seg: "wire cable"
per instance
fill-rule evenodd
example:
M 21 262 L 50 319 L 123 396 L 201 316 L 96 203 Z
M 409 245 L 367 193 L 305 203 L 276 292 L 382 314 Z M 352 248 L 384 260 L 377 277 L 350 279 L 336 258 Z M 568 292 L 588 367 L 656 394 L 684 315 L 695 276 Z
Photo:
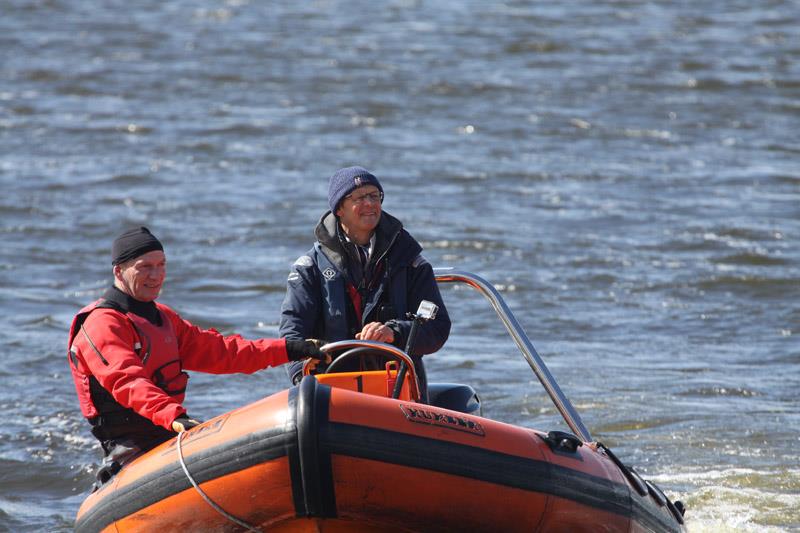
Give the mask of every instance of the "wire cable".
M 224 517 L 234 523 L 252 532 L 261 533 L 261 531 L 253 526 L 239 519 L 227 512 L 209 498 L 200 487 L 190 474 L 184 460 L 182 449 L 182 440 L 183 436 L 186 432 L 185 431 L 178 434 L 177 441 L 177 448 L 180 464 L 186 476 L 192 485 L 206 502 L 215 510 Z

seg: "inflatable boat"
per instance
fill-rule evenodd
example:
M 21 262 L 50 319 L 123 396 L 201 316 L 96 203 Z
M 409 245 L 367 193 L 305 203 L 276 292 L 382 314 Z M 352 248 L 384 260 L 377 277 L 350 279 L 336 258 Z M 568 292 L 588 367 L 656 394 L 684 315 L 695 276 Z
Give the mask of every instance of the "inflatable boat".
M 428 386 L 428 402 L 424 404 L 412 359 L 395 346 L 368 341 L 343 341 L 327 345 L 323 350 L 341 354 L 337 360 L 381 352 L 387 361 L 384 369 L 361 372 L 336 372 L 333 363 L 324 374 L 312 375 L 309 367 L 301 384 L 212 419 L 139 456 L 85 500 L 76 517 L 75 531 L 297 531 L 320 532 L 361 531 L 401 532 L 464 531 L 532 531 L 683 532 L 683 504 L 670 501 L 658 487 L 621 462 L 604 444 L 594 441 L 495 288 L 477 275 L 448 269 L 436 269 L 438 283 L 461 282 L 478 289 L 489 300 L 572 432 L 533 430 L 481 417 L 480 397 L 468 385 L 433 383 Z

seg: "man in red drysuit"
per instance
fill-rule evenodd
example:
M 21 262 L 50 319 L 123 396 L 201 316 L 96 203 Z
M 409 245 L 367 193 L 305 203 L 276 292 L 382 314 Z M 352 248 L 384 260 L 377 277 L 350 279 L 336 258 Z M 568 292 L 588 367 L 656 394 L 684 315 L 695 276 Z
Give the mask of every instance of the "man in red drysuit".
M 203 330 L 183 319 L 171 308 L 156 302 L 166 276 L 166 260 L 162 244 L 147 228 L 139 227 L 123 233 L 113 242 L 112 255 L 114 283 L 101 298 L 83 309 L 76 315 L 70 331 L 68 357 L 82 412 L 92 426 L 92 433 L 100 442 L 105 455 L 98 477 L 100 483 L 107 482 L 129 459 L 200 423 L 188 416 L 183 406 L 189 370 L 218 374 L 247 373 L 307 357 L 324 358 L 317 341 L 274 339 L 247 340 L 238 335 L 224 336 L 212 329 Z

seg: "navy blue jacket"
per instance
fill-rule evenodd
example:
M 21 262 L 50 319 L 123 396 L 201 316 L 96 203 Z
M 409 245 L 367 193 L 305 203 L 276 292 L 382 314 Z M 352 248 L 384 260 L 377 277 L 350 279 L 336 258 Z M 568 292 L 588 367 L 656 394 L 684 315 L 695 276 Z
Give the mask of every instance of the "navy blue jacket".
M 376 241 L 364 273 L 355 246 L 345 239 L 335 216 L 329 211 L 323 215 L 315 230 L 317 242 L 311 250 L 296 261 L 288 277 L 287 292 L 281 308 L 280 336 L 299 339 L 316 338 L 331 342 L 352 338 L 369 322 L 383 322 L 394 330 L 394 345 L 404 350 L 412 322 L 405 317 L 408 311 L 415 312 L 422 300 L 428 300 L 440 307 L 436 318 L 421 325 L 418 329 L 411 355 L 420 356 L 439 350 L 448 338 L 451 324 L 430 264 L 421 255 L 422 247 L 402 226 L 401 221 L 383 211 L 375 233 Z M 363 316 L 360 323 L 346 288 L 348 283 L 359 290 L 363 304 Z

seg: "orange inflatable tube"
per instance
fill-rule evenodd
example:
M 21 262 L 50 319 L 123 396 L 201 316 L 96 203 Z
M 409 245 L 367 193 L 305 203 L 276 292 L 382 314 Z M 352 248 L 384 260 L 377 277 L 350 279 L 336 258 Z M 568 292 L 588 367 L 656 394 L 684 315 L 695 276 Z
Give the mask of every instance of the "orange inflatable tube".
M 156 448 L 125 466 L 117 476 L 85 500 L 76 517 L 76 531 L 102 531 L 243 530 L 234 519 L 256 530 L 285 531 L 540 531 L 682 531 L 682 521 L 668 500 L 628 475 L 605 447 L 582 443 L 569 435 L 555 432 L 548 434 L 404 399 L 393 399 L 330 386 L 308 375 L 298 386 L 209 421 Z M 181 455 L 190 479 L 179 461 Z

